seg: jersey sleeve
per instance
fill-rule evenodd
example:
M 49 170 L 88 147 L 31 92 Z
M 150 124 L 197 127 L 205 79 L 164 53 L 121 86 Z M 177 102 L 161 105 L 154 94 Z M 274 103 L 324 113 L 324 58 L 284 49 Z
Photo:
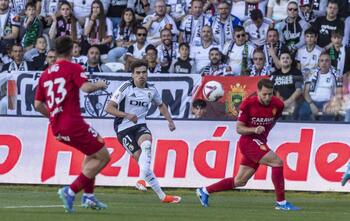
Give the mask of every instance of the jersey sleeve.
M 158 106 L 162 104 L 162 102 L 163 104 L 162 99 L 158 91 L 157 92 L 157 88 L 156 90 L 154 87 L 155 91 L 152 101 L 154 104 Z
M 45 91 L 43 87 L 41 78 L 40 78 L 36 89 L 35 100 L 42 101 L 40 102 L 45 102 Z
M 87 82 L 88 79 L 84 72 L 84 69 L 80 66 L 82 65 L 77 64 L 73 64 L 75 65 L 72 65 L 73 74 L 71 75 L 73 76 L 72 79 L 75 85 L 76 84 L 79 88 L 86 82 Z
M 118 87 L 118 88 L 113 94 L 110 100 L 114 102 L 119 105 L 121 102 L 126 96 L 128 85 L 129 84 L 131 83 L 124 83 L 122 84 Z
M 249 113 L 247 102 L 245 101 L 243 101 L 240 106 L 240 108 L 238 116 L 237 121 L 242 121 L 240 122 L 248 123 L 249 116 L 248 111 Z

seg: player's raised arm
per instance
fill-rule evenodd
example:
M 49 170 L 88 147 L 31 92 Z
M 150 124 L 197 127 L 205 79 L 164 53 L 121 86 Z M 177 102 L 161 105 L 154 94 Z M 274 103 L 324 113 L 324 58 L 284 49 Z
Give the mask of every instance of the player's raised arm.
M 49 117 L 49 113 L 46 106 L 44 102 L 37 100 L 34 101 L 34 106 L 36 111 L 41 113 L 43 115 L 48 118 Z
M 81 87 L 79 88 L 84 92 L 89 93 L 102 89 L 106 89 L 108 87 L 105 81 L 101 80 L 97 80 L 99 81 L 93 83 L 91 82 L 87 82 L 83 83 Z
M 168 126 L 170 131 L 174 131 L 176 128 L 174 123 L 168 110 L 167 106 L 163 103 L 162 104 L 158 106 L 160 112 L 165 118 L 168 122 Z

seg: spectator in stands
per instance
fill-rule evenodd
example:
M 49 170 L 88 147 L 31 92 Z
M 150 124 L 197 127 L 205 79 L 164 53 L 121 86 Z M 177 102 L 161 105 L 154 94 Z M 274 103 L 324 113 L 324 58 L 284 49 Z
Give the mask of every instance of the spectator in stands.
M 256 47 L 260 47 L 263 46 L 266 42 L 266 33 L 267 33 L 269 29 L 273 27 L 273 22 L 272 20 L 268 18 L 264 18 L 263 14 L 262 14 L 261 10 L 257 9 L 255 9 L 250 12 L 250 19 L 246 20 L 243 25 L 247 34 L 249 34 L 249 39 Z
M 130 0 L 111 0 L 109 1 L 105 1 L 109 4 L 108 8 L 104 8 L 107 9 L 108 9 L 107 12 L 106 16 L 112 21 L 113 32 L 114 34 L 114 39 L 117 35 L 117 28 L 120 22 L 122 17 L 122 13 L 127 7 L 131 8 L 135 8 L 131 5 L 129 7 L 129 4 Z
M 201 119 L 205 118 L 205 117 L 207 110 L 207 105 L 205 100 L 201 99 L 195 99 L 192 103 L 192 114 L 191 118 L 197 119 Z
M 191 14 L 185 16 L 181 23 L 180 27 L 179 42 L 185 42 L 191 45 L 195 44 L 199 44 L 201 40 L 201 32 L 204 25 L 208 25 L 209 23 L 209 17 L 205 14 L 203 14 L 203 4 L 202 0 L 193 0 L 191 4 Z
M 277 23 L 281 21 L 287 17 L 286 12 L 287 10 L 288 0 L 268 0 L 267 11 L 267 17 L 272 19 Z
M 301 19 L 298 15 L 298 6 L 297 2 L 293 1 L 290 1 L 287 6 L 287 15 L 288 15 L 284 20 L 277 24 L 276 25 L 276 29 L 279 30 L 280 36 L 280 41 L 285 44 L 285 45 L 289 50 L 291 54 L 293 59 L 294 59 L 296 51 L 302 46 L 303 46 L 305 42 L 304 37 L 304 31 L 310 27 L 310 26 L 306 21 Z
M 348 46 L 349 46 L 350 34 L 350 17 L 347 17 L 344 22 L 345 24 L 344 32 L 343 45 Z
M 46 58 L 46 53 L 47 43 L 45 37 L 41 36 L 36 39 L 35 47 L 32 49 L 24 53 L 24 60 L 28 61 L 33 62 L 34 66 L 39 68 L 43 66 L 45 62 Z
M 343 38 L 343 36 L 341 32 L 337 31 L 332 31 L 331 36 L 331 45 L 332 45 L 328 50 L 327 52 L 329 53 L 331 60 L 331 64 L 337 71 L 341 75 L 342 75 L 350 71 L 350 49 L 342 44 Z
M 94 2 L 94 0 L 68 0 L 72 7 L 74 14 L 74 15 L 77 19 L 80 25 L 83 27 L 86 22 L 86 18 L 90 16 L 88 15 L 91 15 L 91 9 L 92 5 Z M 103 9 L 101 10 L 105 13 L 103 14 L 106 15 L 110 2 L 110 0 L 101 0 L 100 1 L 103 5 Z M 115 0 L 112 2 L 116 1 L 121 2 L 125 2 L 125 6 L 126 4 L 127 0 Z M 120 12 L 122 12 L 123 8 Z
M 312 28 L 308 28 L 304 33 L 305 42 L 306 44 L 302 47 L 298 49 L 296 56 L 297 67 L 302 73 L 305 79 L 308 78 L 309 73 L 312 69 L 317 67 L 320 54 L 321 54 L 322 50 L 317 44 L 316 46 L 317 38 L 317 32 Z
M 242 26 L 238 26 L 234 28 L 233 37 L 234 37 L 232 41 L 226 43 L 224 49 L 223 48 L 223 53 L 226 57 L 226 63 L 228 63 L 232 69 L 232 74 L 236 76 L 249 76 L 249 68 L 252 64 L 253 51 L 255 49 L 253 45 L 247 42 L 246 34 L 244 29 Z
M 174 65 L 173 72 L 179 74 L 190 74 L 192 70 L 192 66 L 190 57 L 189 56 L 190 47 L 189 46 L 187 43 L 181 43 L 179 46 L 179 53 L 180 55 Z
M 340 107 L 342 84 L 341 76 L 339 74 L 331 65 L 331 59 L 328 53 L 324 52 L 319 56 L 319 67 L 311 71 L 310 77 L 306 80 L 305 85 L 305 89 L 304 96 L 305 100 L 299 110 L 299 120 L 310 120 L 314 119 L 325 120 L 334 120 L 334 115 L 337 114 L 338 108 L 336 107 Z M 319 113 L 323 113 L 321 117 Z
M 210 64 L 204 67 L 200 74 L 203 76 L 211 75 L 212 76 L 228 76 L 232 75 L 232 71 L 230 66 L 224 63 L 222 63 L 222 56 L 221 52 L 218 48 L 212 47 L 209 52 L 209 56 Z
M 304 20 L 309 23 L 313 23 L 315 21 L 316 17 L 312 8 L 312 0 L 299 0 L 299 16 Z
M 326 11 L 327 5 L 328 0 L 299 0 L 302 1 L 312 1 L 312 9 L 315 16 L 318 17 L 324 16 L 326 15 Z
M 270 76 L 271 74 L 271 69 L 270 65 L 266 61 L 264 53 L 260 48 L 256 48 L 253 53 L 253 65 L 251 66 L 249 70 L 250 76 Z
M 161 68 L 161 73 L 171 73 L 173 70 L 173 65 L 179 55 L 179 50 L 178 43 L 172 41 L 172 31 L 169 29 L 167 29 L 166 28 L 161 31 L 160 36 L 161 34 L 161 41 L 162 43 L 157 47 L 158 55 L 158 61 L 160 62 Z
M 155 73 L 160 73 L 161 71 L 161 65 L 157 62 L 158 53 L 157 49 L 151 44 L 149 44 L 146 48 L 146 60 L 148 64 L 148 74 Z
M 168 14 L 167 13 L 166 8 L 166 4 L 164 0 L 156 0 L 155 5 L 155 13 L 151 15 L 146 16 L 143 22 L 143 26 L 148 30 L 148 36 L 147 41 L 155 46 L 157 46 L 162 43 L 161 42 L 160 35 L 160 31 L 166 28 L 173 31 L 171 32 L 177 37 L 179 33 L 175 22 L 172 17 Z
M 331 31 L 338 30 L 336 31 L 344 32 L 344 22 L 339 19 L 338 14 L 338 3 L 333 0 L 329 0 L 328 4 L 327 5 L 327 9 L 326 16 L 318 17 L 314 23 L 312 25 L 315 30 L 318 30 L 318 39 L 317 43 L 320 47 L 324 47 L 327 49 L 331 47 Z
M 225 1 L 223 1 L 218 5 L 218 9 L 219 13 L 215 16 L 211 17 L 209 21 L 211 25 L 213 32 L 214 41 L 219 44 L 221 48 L 223 48 L 225 43 L 229 41 L 233 40 L 232 34 L 234 30 L 235 27 L 240 26 L 242 25 L 241 21 L 235 16 L 230 14 L 231 6 L 231 4 Z
M 82 54 L 86 54 L 87 49 L 94 45 L 98 47 L 101 54 L 107 54 L 110 48 L 110 45 L 112 41 L 113 31 L 113 25 L 110 19 L 105 16 L 102 2 L 99 0 L 94 0 L 91 6 L 91 11 L 89 17 L 87 17 L 85 21 L 84 32 L 85 40 L 82 46 Z
M 22 45 L 17 43 L 17 44 L 12 45 L 10 54 L 13 61 L 4 65 L 2 68 L 1 72 L 6 71 L 32 71 L 36 70 L 36 68 L 32 62 L 28 62 L 24 60 L 24 50 Z
M 145 58 L 146 52 L 145 50 L 148 44 L 146 41 L 147 35 L 147 30 L 145 27 L 141 26 L 138 26 L 136 30 L 136 43 L 128 47 L 124 60 L 126 61 L 125 64 L 125 70 L 128 71 L 129 71 L 129 67 L 131 63 L 138 60 L 142 60 Z
M 174 20 L 177 23 L 181 22 L 181 21 L 185 16 L 186 15 L 184 6 L 185 0 L 167 0 L 166 2 L 167 6 L 167 10 L 168 10 L 170 15 Z
M 16 39 L 19 37 L 20 18 L 21 17 L 16 14 L 12 12 L 9 6 L 9 0 L 1 0 L 0 3 L 0 54 L 3 56 L 7 54 L 6 46 L 14 44 Z
M 230 1 L 232 2 L 231 13 L 232 14 L 238 17 L 241 21 L 245 21 L 250 18 L 250 15 L 253 10 L 258 9 L 262 11 L 263 17 L 266 15 L 266 8 L 268 0 L 233 0 L 235 1 Z
M 94 45 L 89 48 L 87 56 L 88 58 L 87 62 L 85 66 L 86 71 L 90 73 L 99 72 L 111 72 L 110 68 L 108 68 L 105 64 L 101 64 L 101 60 L 100 51 L 98 46 L 97 46 Z
M 81 49 L 82 50 L 80 45 L 79 42 L 75 41 L 73 41 L 72 59 L 72 62 L 75 63 L 82 65 L 80 66 L 85 66 L 85 63 L 86 65 L 88 59 L 86 55 L 82 55 L 81 53 Z
M 267 36 L 266 43 L 263 47 L 264 54 L 267 61 L 271 67 L 271 72 L 273 72 L 279 69 L 280 69 L 279 58 L 281 52 L 286 50 L 286 49 L 283 43 L 279 41 L 279 34 L 277 30 L 275 29 L 269 29 L 267 33 Z
M 49 36 L 51 40 L 53 40 L 61 36 L 67 36 L 65 35 L 71 36 L 74 41 L 80 40 L 82 31 L 82 29 L 74 15 L 70 3 L 66 1 L 64 1 L 60 3 L 58 13 L 56 14 L 52 14 L 52 23 L 51 27 L 49 31 Z
M 25 17 L 22 19 L 20 29 L 20 36 L 21 42 L 25 50 L 26 51 L 27 51 L 34 47 L 35 44 L 38 37 L 42 35 L 43 29 L 43 27 L 41 21 L 37 15 L 36 14 L 36 7 L 34 3 L 30 2 L 26 4 L 25 9 Z
M 280 58 L 281 69 L 276 71 L 271 75 L 271 79 L 274 83 L 274 94 L 282 100 L 284 101 L 284 111 L 290 115 L 294 113 L 295 106 L 302 93 L 303 82 L 303 78 L 301 72 L 296 68 L 292 66 L 292 59 L 291 54 L 287 51 L 281 53 Z
M 150 10 L 150 4 L 148 0 L 128 0 L 128 8 L 133 8 L 134 10 L 136 19 L 138 24 L 142 22 L 147 15 L 147 14 Z
M 115 40 L 116 47 L 112 49 L 108 52 L 108 61 L 111 62 L 115 62 L 120 58 L 125 55 L 126 52 L 128 47 L 135 43 L 136 39 L 135 33 L 136 29 L 137 23 L 133 10 L 129 8 L 127 8 L 123 11 L 122 16 L 122 18 L 118 26 L 117 30 L 116 41 Z
M 38 3 L 40 6 L 40 10 L 37 11 L 41 19 L 43 26 L 44 30 L 46 28 L 50 28 L 53 21 L 52 16 L 53 15 L 57 13 L 59 8 L 59 2 L 61 2 L 61 0 L 47 0 L 43 1 L 37 1 L 37 5 Z
M 221 47 L 213 41 L 213 35 L 211 26 L 205 25 L 202 30 L 201 33 L 201 42 L 194 45 L 191 45 L 190 50 L 190 57 L 192 60 L 194 65 L 193 69 L 194 73 L 200 73 L 203 68 L 207 65 L 209 64 L 209 52 L 211 48 L 216 47 Z
M 42 67 L 39 68 L 39 70 L 46 70 L 47 68 L 55 63 L 57 58 L 56 55 L 56 53 L 54 49 L 50 49 L 47 53 L 47 55 L 45 61 L 45 62 Z

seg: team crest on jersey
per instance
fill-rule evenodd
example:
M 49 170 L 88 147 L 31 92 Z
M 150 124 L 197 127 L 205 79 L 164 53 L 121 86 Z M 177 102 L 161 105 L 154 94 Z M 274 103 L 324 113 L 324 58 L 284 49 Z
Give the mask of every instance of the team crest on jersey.
M 152 97 L 152 93 L 150 92 L 148 92 L 148 98 L 151 99 Z
M 230 85 L 230 90 L 227 94 L 225 103 L 226 109 L 226 113 L 230 113 L 231 114 L 235 117 L 237 117 L 239 112 L 239 107 L 242 101 L 246 94 L 246 85 L 242 85 L 239 83 L 234 84 L 236 85 Z
M 107 115 L 107 114 L 104 110 L 106 105 L 108 101 L 112 94 L 105 90 L 98 90 L 100 91 L 96 91 L 85 96 L 85 101 L 84 103 L 86 112 L 91 116 L 96 117 L 103 117 Z

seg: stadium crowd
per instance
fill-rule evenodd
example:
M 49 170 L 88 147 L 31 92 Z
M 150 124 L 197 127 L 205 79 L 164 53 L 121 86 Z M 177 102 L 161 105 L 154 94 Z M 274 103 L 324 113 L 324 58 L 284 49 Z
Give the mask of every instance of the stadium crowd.
M 291 120 L 334 120 L 350 122 L 350 61 L 350 51 L 348 47 L 350 35 L 350 0 L 233 0 L 229 1 L 217 0 L 60 0 L 0 0 L 0 61 L 1 71 L 20 71 L 43 70 L 55 61 L 54 39 L 60 36 L 70 36 L 74 41 L 73 62 L 82 64 L 88 72 L 128 72 L 132 62 L 142 60 L 148 62 L 148 73 L 162 73 L 193 74 L 227 76 L 270 76 L 275 85 L 275 94 L 284 100 L 286 117 Z

